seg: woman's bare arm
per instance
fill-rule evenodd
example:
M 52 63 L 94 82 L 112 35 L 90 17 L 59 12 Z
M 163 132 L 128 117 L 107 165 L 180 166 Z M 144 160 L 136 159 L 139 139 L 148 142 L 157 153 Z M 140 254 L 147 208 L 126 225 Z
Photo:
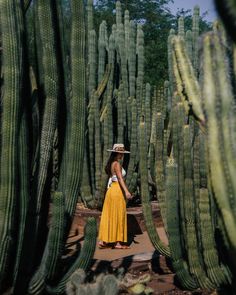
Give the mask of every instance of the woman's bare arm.
M 111 167 L 114 172 L 114 174 L 116 174 L 118 181 L 120 185 L 124 192 L 127 199 L 131 199 L 132 197 L 132 196 L 127 187 L 124 181 L 122 174 L 122 170 L 119 162 L 118 161 L 114 161 L 116 162 L 113 162 L 112 167 Z

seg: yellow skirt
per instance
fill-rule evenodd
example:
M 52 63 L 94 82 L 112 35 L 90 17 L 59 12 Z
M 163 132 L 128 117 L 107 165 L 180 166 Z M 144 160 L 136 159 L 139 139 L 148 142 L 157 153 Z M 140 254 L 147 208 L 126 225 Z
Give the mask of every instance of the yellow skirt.
M 123 242 L 127 242 L 127 224 L 126 203 L 122 191 L 118 182 L 113 182 L 107 190 L 105 197 L 100 223 L 99 234 L 99 240 L 103 241 L 107 243 Z

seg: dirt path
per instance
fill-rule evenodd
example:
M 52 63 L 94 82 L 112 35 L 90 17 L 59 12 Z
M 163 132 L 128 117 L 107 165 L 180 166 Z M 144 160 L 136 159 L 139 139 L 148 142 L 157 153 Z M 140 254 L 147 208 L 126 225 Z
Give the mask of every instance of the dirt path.
M 92 270 L 97 274 L 104 272 L 113 272 L 122 267 L 126 273 L 129 273 L 136 277 L 148 272 L 151 276 L 151 280 L 147 285 L 154 289 L 154 295 L 159 294 L 191 294 L 193 293 L 179 289 L 175 282 L 175 277 L 165 257 L 160 255 L 155 250 L 147 234 L 142 214 L 141 206 L 127 209 L 128 217 L 128 228 L 130 249 L 121 250 L 115 249 L 99 249 L 97 245 L 92 266 Z M 87 216 L 94 216 L 97 220 L 99 227 L 100 213 L 101 212 L 92 210 L 77 208 L 73 226 L 72 227 L 71 237 L 68 241 L 68 251 L 73 252 L 75 244 L 79 240 L 83 243 L 83 229 Z M 168 244 L 168 240 L 164 228 L 163 228 L 159 209 L 157 204 L 153 202 L 153 212 L 156 228 L 162 241 L 166 244 Z M 200 292 L 195 292 L 195 294 L 203 294 Z

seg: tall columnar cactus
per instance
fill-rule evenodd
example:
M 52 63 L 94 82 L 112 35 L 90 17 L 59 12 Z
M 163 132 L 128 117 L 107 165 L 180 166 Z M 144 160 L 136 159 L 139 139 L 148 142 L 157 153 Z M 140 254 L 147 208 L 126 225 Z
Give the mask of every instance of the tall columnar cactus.
M 211 179 L 215 195 L 223 221 L 224 226 L 229 240 L 235 250 L 236 244 L 235 236 L 231 234 L 232 230 L 235 226 L 235 216 L 231 208 L 231 204 L 229 198 L 227 182 L 226 177 L 223 170 L 224 164 L 223 162 L 220 144 L 219 145 L 220 132 L 219 128 L 215 128 L 215 126 L 218 126 L 218 120 L 216 112 L 216 90 L 214 76 L 215 71 L 213 53 L 211 49 L 211 36 L 207 35 L 204 39 L 204 81 L 208 81 L 203 84 L 203 95 L 205 99 L 205 109 L 208 117 L 207 124 L 208 134 L 207 139 L 209 162 L 211 174 Z
M 129 11 L 127 10 L 125 10 L 124 22 L 125 36 L 125 52 L 127 53 L 126 56 L 127 62 L 128 60 L 128 55 L 130 43 L 129 41 L 130 29 L 130 22 Z
M 137 29 L 137 43 L 136 47 L 137 59 L 138 64 L 137 65 L 137 77 L 136 84 L 137 90 L 136 88 L 137 93 L 136 94 L 137 104 L 139 116 L 141 115 L 142 105 L 143 92 L 144 76 L 144 35 L 141 24 L 138 24 Z
M 121 24 L 122 24 L 122 14 L 121 3 L 120 1 L 116 1 L 116 24 L 117 26 Z
M 188 30 L 186 33 L 186 38 L 185 36 L 186 41 L 186 45 L 188 54 L 190 61 L 193 61 L 193 42 L 192 38 L 193 40 L 193 35 L 191 30 Z
M 3 65 L 2 69 L 4 77 L 4 93 L 2 99 L 1 137 L 0 173 L 1 184 L 0 189 L 0 234 L 1 238 L 0 247 L 0 287 L 2 290 L 2 284 L 12 267 L 10 263 L 10 258 L 15 254 L 13 248 L 15 241 L 14 233 L 16 224 L 15 223 L 17 197 L 18 193 L 17 189 L 18 177 L 17 170 L 18 172 L 18 156 L 17 156 L 20 119 L 20 109 L 21 103 L 20 94 L 22 78 L 22 40 L 21 35 L 17 28 L 17 23 L 23 21 L 18 18 L 22 18 L 22 12 L 19 4 L 15 1 L 5 1 L 0 3 L 0 18 L 2 37 L 1 37 L 3 52 Z
M 145 122 L 142 120 L 139 125 L 139 147 L 140 171 L 141 185 L 141 189 L 142 203 L 143 213 L 145 220 L 146 228 L 150 238 L 156 250 L 157 250 L 162 254 L 168 257 L 170 256 L 170 251 L 168 247 L 161 241 L 155 227 L 152 214 L 152 210 L 150 202 L 149 192 L 148 185 L 147 159 L 147 148 L 146 133 L 146 129 Z
M 94 29 L 94 25 L 93 12 L 93 0 L 88 0 L 87 3 L 87 12 L 88 20 L 87 19 L 88 26 L 87 24 L 88 28 L 88 33 L 92 30 Z
M 98 84 L 102 81 L 105 70 L 105 66 L 106 50 L 106 34 L 107 26 L 105 21 L 104 21 L 100 24 L 99 31 L 98 48 L 99 55 L 98 56 Z
M 196 5 L 194 8 L 193 15 L 192 34 L 193 32 L 193 66 L 196 73 L 198 72 L 198 47 L 199 29 L 200 11 L 200 7 Z
M 42 128 L 40 138 L 40 154 L 37 175 L 37 181 L 35 181 L 35 190 L 37 201 L 35 216 L 36 216 L 36 227 L 34 231 L 35 236 L 37 236 L 42 217 L 42 206 L 46 181 L 47 177 L 47 172 L 53 146 L 54 136 L 56 128 L 57 120 L 59 86 L 58 83 L 58 69 L 56 57 L 55 32 L 52 25 L 53 19 L 51 2 L 38 1 L 37 6 L 37 11 L 39 23 L 40 37 L 42 42 L 43 60 L 43 69 L 44 75 L 43 82 L 45 97 L 44 113 L 42 123 Z
M 89 73 L 89 79 L 88 84 L 89 92 L 89 96 L 91 96 L 94 89 L 96 89 L 96 77 L 97 65 L 97 61 L 96 42 L 97 42 L 96 38 L 96 34 L 95 30 L 91 30 L 88 34 L 89 34 L 88 43 L 88 55 Z
M 84 8 L 83 1 L 71 1 L 72 13 L 72 21 L 71 44 L 71 58 L 73 61 L 71 64 L 72 91 L 71 106 L 71 128 L 69 132 L 69 144 L 68 151 L 69 153 L 68 164 L 66 190 L 65 189 L 66 199 L 66 210 L 71 217 L 73 216 L 79 192 L 79 187 L 81 182 L 82 176 L 83 162 L 85 142 L 84 141 L 86 106 L 86 98 L 85 67 L 85 31 Z
M 131 107 L 132 111 L 131 126 L 131 138 L 130 149 L 131 153 L 130 155 L 129 166 L 128 168 L 126 182 L 131 192 L 134 192 L 136 188 L 135 188 L 137 177 L 137 172 L 135 171 L 137 168 L 138 159 L 137 146 L 138 142 L 137 127 L 138 123 L 137 122 L 138 118 L 137 111 L 137 103 L 135 99 L 133 99 Z M 133 186 L 130 184 L 134 184 Z
M 186 234 L 186 245 L 189 265 L 191 273 L 195 276 L 198 283 L 200 287 L 210 289 L 214 289 L 215 285 L 210 281 L 205 272 L 204 267 L 201 263 L 201 252 L 198 248 L 195 215 L 196 217 L 196 209 L 194 199 L 193 174 L 192 160 L 191 151 L 191 139 L 189 125 L 185 125 L 183 133 L 184 133 L 184 186 L 184 202 L 185 212 Z
M 136 37 L 136 27 L 134 21 L 131 20 L 130 23 L 129 41 L 128 54 L 129 72 L 129 93 L 130 97 L 135 97 L 135 84 L 136 66 L 136 41 L 135 43 Z
M 185 32 L 184 21 L 184 17 L 179 17 L 178 22 L 178 36 L 184 39 L 185 39 Z
M 175 30 L 173 29 L 171 29 L 169 33 L 168 40 L 168 72 L 169 80 L 170 86 L 169 84 L 170 90 L 170 95 L 172 96 L 175 89 L 174 88 L 174 82 L 173 71 L 173 67 L 172 50 L 172 40 L 175 35 Z
M 178 167 L 173 157 L 168 158 L 166 166 L 166 182 L 167 218 L 167 222 L 169 241 L 171 256 L 173 267 L 180 282 L 183 287 L 192 290 L 196 289 L 199 285 L 197 283 L 190 273 L 187 266 L 184 256 L 184 252 L 183 245 L 181 239 L 181 230 L 180 232 L 181 225 L 178 207 L 179 207 L 178 194 Z
M 163 114 L 160 112 L 157 113 L 156 122 L 157 126 L 156 127 L 156 132 L 155 153 L 155 165 L 156 169 L 155 174 L 156 190 L 157 194 L 157 198 L 160 206 L 162 218 L 163 219 L 165 226 L 166 224 L 166 200 L 165 179 L 164 168 L 163 147 L 163 143 L 164 125 Z

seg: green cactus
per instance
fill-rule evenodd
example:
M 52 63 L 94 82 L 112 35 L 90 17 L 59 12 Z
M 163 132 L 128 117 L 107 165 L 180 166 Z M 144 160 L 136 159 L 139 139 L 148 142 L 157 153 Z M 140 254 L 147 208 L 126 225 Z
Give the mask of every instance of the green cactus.
M 136 40 L 135 42 L 136 34 L 136 27 L 134 21 L 133 22 L 131 19 L 130 24 L 129 40 L 128 55 L 129 73 L 129 93 L 130 97 L 135 97 L 135 83 L 136 65 Z
M 125 33 L 124 26 L 123 24 L 119 24 L 117 27 L 117 39 L 119 56 L 120 60 L 121 72 L 121 79 L 124 89 L 124 95 L 126 99 L 129 97 L 128 75 L 127 66 L 127 58 L 125 48 Z M 126 113 L 127 112 L 122 113 L 125 115 Z M 124 119 L 124 123 L 125 125 L 125 121 Z
M 25 229 L 27 212 L 28 208 L 29 196 L 29 187 L 30 189 L 29 182 L 29 160 L 28 153 L 29 155 L 28 143 L 29 137 L 28 139 L 27 126 L 26 114 L 25 111 L 22 115 L 20 128 L 19 135 L 19 158 L 20 164 L 19 162 L 20 172 L 20 181 L 19 179 L 21 189 L 20 190 L 19 214 L 19 222 L 18 237 L 17 248 L 16 259 L 14 269 L 14 281 L 13 283 L 14 285 L 18 274 L 19 266 L 22 253 L 22 249 L 24 240 L 24 233 Z
M 168 71 L 170 91 L 170 95 L 172 96 L 175 90 L 174 84 L 173 67 L 172 49 L 172 40 L 175 35 L 175 30 L 173 29 L 171 29 L 169 33 L 168 40 Z
M 166 200 L 165 179 L 164 169 L 163 148 L 163 140 L 164 122 L 162 113 L 158 112 L 157 115 L 156 125 L 157 124 L 156 130 L 157 128 L 155 147 L 155 170 L 156 168 L 155 174 L 155 178 L 156 188 L 157 198 L 160 206 L 162 219 L 164 223 L 164 224 L 166 228 Z
M 96 89 L 96 84 L 97 86 L 96 79 L 96 73 L 97 69 L 96 56 L 96 34 L 95 30 L 91 30 L 90 32 L 89 30 L 88 47 L 88 55 L 89 73 L 89 79 L 88 83 L 89 91 L 89 97 L 91 97 L 93 90 Z
M 105 21 L 104 21 L 100 24 L 99 31 L 98 48 L 99 55 L 98 58 L 98 84 L 102 81 L 105 71 L 105 66 L 106 48 L 106 34 L 107 26 Z
M 95 282 L 89 283 L 85 283 L 84 281 L 86 276 L 83 270 L 79 269 L 73 273 L 70 278 L 69 282 L 67 283 L 66 294 L 71 295 L 79 294 L 83 295 L 89 294 L 94 295 L 98 294 L 111 295 L 115 294 L 114 295 L 118 294 L 119 290 L 118 285 L 119 281 L 118 280 L 114 275 L 108 274 L 107 275 L 101 274 L 96 278 Z
M 132 193 L 136 188 L 137 174 L 135 170 L 136 170 L 138 161 L 137 146 L 138 142 L 137 127 L 137 104 L 135 99 L 133 99 L 132 104 L 132 117 L 131 122 L 132 120 L 131 131 L 131 137 L 130 152 L 131 150 L 130 156 L 129 163 L 126 180 L 127 185 Z
M 121 3 L 120 1 L 116 1 L 116 24 L 118 27 L 121 23 L 122 25 L 122 14 Z
M 150 141 L 151 129 L 151 85 L 148 83 L 146 83 L 145 91 L 146 90 L 144 97 L 145 97 L 144 107 L 145 111 L 144 112 L 145 116 L 145 120 L 147 128 L 147 139 L 148 143 Z
M 196 209 L 194 201 L 193 172 L 191 150 L 191 143 L 190 130 L 189 125 L 185 125 L 183 133 L 184 133 L 184 186 L 184 204 L 185 212 L 186 234 L 186 248 L 188 256 L 188 261 L 191 273 L 195 276 L 198 283 L 201 288 L 214 289 L 215 285 L 211 282 L 207 276 L 201 263 L 201 259 L 197 241 L 196 222 L 195 216 L 196 214 Z
M 181 226 L 178 206 L 179 208 L 178 187 L 178 167 L 173 157 L 168 158 L 166 166 L 166 182 L 167 218 L 167 222 L 169 242 L 173 267 L 180 282 L 183 287 L 190 290 L 194 290 L 198 287 L 197 283 L 190 273 L 187 267 L 187 264 L 184 258 L 184 254 L 183 245 L 181 239 L 181 235 L 180 228 Z
M 125 36 L 125 52 L 127 53 L 126 56 L 126 61 L 128 61 L 128 56 L 129 48 L 131 44 L 130 43 L 130 37 L 129 39 L 130 31 L 130 22 L 129 11 L 127 10 L 125 10 L 124 22 Z
M 192 63 L 193 61 L 193 35 L 191 30 L 188 30 L 186 33 L 186 38 L 185 36 L 186 42 L 186 46 L 189 58 Z
M 204 105 L 207 116 L 208 116 L 207 125 L 208 132 L 207 137 L 207 144 L 209 159 L 209 163 L 211 174 L 211 180 L 213 188 L 217 203 L 223 219 L 225 230 L 231 244 L 234 249 L 236 248 L 236 241 L 235 236 L 231 234 L 232 230 L 235 226 L 235 218 L 233 213 L 231 209 L 231 205 L 228 197 L 227 186 L 227 182 L 224 173 L 223 169 L 224 165 L 222 161 L 222 156 L 219 141 L 220 136 L 219 133 L 219 129 L 214 126 L 218 126 L 218 119 L 216 113 L 216 91 L 214 78 L 214 74 L 215 70 L 214 67 L 215 63 L 212 55 L 211 46 L 211 39 L 210 35 L 206 35 L 204 39 L 204 46 L 203 50 L 204 62 L 204 81 L 208 81 L 203 84 L 203 95 L 205 103 Z
M 0 3 L 0 18 L 2 35 L 1 39 L 3 51 L 2 53 L 3 65 L 2 69 L 4 77 L 4 93 L 1 100 L 2 104 L 1 129 L 0 180 L 1 178 L 0 195 L 0 234 L 1 238 L 0 245 L 0 289 L 2 289 L 2 284 L 7 275 L 9 277 L 10 258 L 14 253 L 13 248 L 15 241 L 14 233 L 15 227 L 16 206 L 18 191 L 17 192 L 18 172 L 17 156 L 20 119 L 20 106 L 21 104 L 20 93 L 22 78 L 22 39 L 17 28 L 17 23 L 23 21 L 18 18 L 22 18 L 22 14 L 20 6 L 14 1 L 5 1 Z M 26 175 L 22 175 L 24 178 Z
M 199 29 L 200 12 L 200 8 L 197 4 L 194 8 L 193 15 L 192 31 L 193 37 L 193 66 L 196 74 L 198 71 L 198 47 Z
M 84 10 L 84 6 L 83 1 L 71 1 L 72 15 L 71 49 L 71 58 L 73 61 L 71 68 L 72 82 L 71 114 L 71 128 L 69 132 L 69 142 L 68 151 L 69 155 L 68 159 L 67 182 L 65 191 L 66 197 L 66 210 L 71 218 L 73 215 L 79 193 L 79 188 L 82 178 L 83 164 L 85 140 L 84 141 L 85 125 L 86 104 L 85 95 L 85 43 L 85 33 Z
M 145 122 L 141 121 L 139 125 L 139 158 L 141 185 L 141 189 L 142 203 L 143 213 L 145 221 L 147 231 L 149 235 L 151 241 L 156 250 L 157 250 L 163 255 L 170 257 L 170 251 L 168 247 L 161 241 L 156 230 L 153 219 L 149 193 L 148 184 L 147 158 L 147 144 L 146 137 Z
M 179 17 L 178 22 L 178 36 L 184 39 L 185 39 L 185 34 L 184 21 L 184 17 Z
M 61 192 L 54 192 L 52 199 L 53 203 L 52 212 L 52 218 L 47 240 L 42 258 L 41 263 L 34 275 L 33 275 L 29 284 L 29 288 L 28 290 L 29 294 L 41 294 L 45 287 L 46 282 L 51 280 L 55 276 L 55 272 L 62 254 L 63 247 L 64 231 L 64 221 L 65 223 L 64 208 L 65 198 Z
M 88 35 L 90 31 L 94 29 L 94 25 L 93 12 L 93 0 L 88 0 L 87 3 L 87 17 Z
M 175 55 L 176 55 L 177 64 L 180 72 L 181 74 L 183 84 L 184 82 L 185 91 L 186 91 L 189 102 L 192 107 L 194 113 L 199 120 L 200 122 L 204 122 L 205 120 L 204 114 L 202 108 L 200 96 L 201 98 L 201 95 L 199 85 L 195 75 L 190 61 L 187 55 L 187 53 L 183 40 L 177 37 L 174 37 L 172 42 Z
M 44 113 L 42 121 L 42 127 L 39 146 L 40 152 L 39 163 L 36 171 L 35 192 L 37 200 L 35 215 L 35 226 L 34 235 L 36 238 L 41 225 L 43 213 L 43 209 L 42 205 L 44 200 L 44 193 L 47 176 L 47 172 L 53 148 L 53 144 L 57 121 L 58 97 L 59 86 L 58 81 L 58 67 L 56 57 L 56 47 L 55 42 L 51 41 L 55 39 L 55 31 L 52 25 L 53 14 L 50 2 L 37 1 L 37 12 L 39 23 L 40 38 L 42 43 L 43 71 L 44 75 L 43 80 L 43 85 L 45 96 L 45 100 Z M 32 249 L 35 246 L 32 242 Z
M 95 218 L 89 217 L 86 224 L 84 232 L 84 237 L 85 237 L 84 241 L 83 246 L 78 256 L 69 269 L 63 276 L 55 287 L 48 284 L 46 285 L 46 289 L 49 294 L 63 294 L 65 290 L 67 282 L 68 282 L 72 274 L 79 268 L 84 269 L 82 270 L 87 270 L 91 262 L 91 258 L 93 257 L 96 246 L 96 239 L 97 233 L 96 222 Z

